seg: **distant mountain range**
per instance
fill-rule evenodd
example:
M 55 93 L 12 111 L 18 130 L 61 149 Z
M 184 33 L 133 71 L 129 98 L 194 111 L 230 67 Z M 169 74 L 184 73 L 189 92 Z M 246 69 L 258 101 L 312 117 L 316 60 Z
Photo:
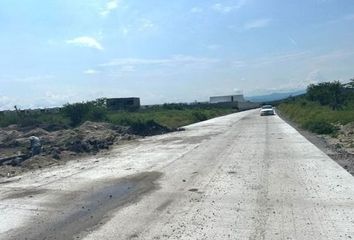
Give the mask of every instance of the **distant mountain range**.
M 306 93 L 306 90 L 299 90 L 297 91 L 289 92 L 273 93 L 265 95 L 253 96 L 245 97 L 246 100 L 254 102 L 269 102 L 283 99 L 287 98 L 291 96 L 297 96 Z

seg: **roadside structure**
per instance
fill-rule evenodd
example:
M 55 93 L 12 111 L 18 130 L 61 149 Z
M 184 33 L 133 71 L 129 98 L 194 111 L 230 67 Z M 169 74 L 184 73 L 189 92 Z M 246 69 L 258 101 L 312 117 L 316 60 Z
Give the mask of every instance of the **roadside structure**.
M 213 103 L 217 103 L 234 102 L 245 102 L 245 100 L 242 94 L 238 94 L 240 95 L 234 95 L 218 96 L 214 96 L 210 97 L 210 101 L 209 102 L 213 104 Z
M 251 109 L 259 107 L 259 103 L 256 103 L 248 101 L 245 100 L 243 95 L 241 94 L 237 95 L 232 95 L 218 96 L 214 96 L 210 97 L 209 103 L 212 104 L 225 105 L 237 108 L 239 110 L 244 110 Z

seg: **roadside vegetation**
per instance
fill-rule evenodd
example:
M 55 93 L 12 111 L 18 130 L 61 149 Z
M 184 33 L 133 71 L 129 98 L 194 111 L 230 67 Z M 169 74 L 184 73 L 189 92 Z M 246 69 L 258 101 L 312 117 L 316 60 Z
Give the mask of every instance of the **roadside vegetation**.
M 131 126 L 150 123 L 153 121 L 163 126 L 173 129 L 186 125 L 202 121 L 213 118 L 219 116 L 229 114 L 236 111 L 234 109 L 228 108 L 214 107 L 206 105 L 196 106 L 190 106 L 182 104 L 166 104 L 162 106 L 158 106 L 136 112 L 111 112 L 107 115 L 110 122 L 118 125 Z
M 336 135 L 340 127 L 349 123 L 354 122 L 354 79 L 351 79 L 349 83 L 343 84 L 337 81 L 320 83 L 318 84 L 312 84 L 308 86 L 306 94 L 296 97 L 291 97 L 279 104 L 278 109 L 286 116 L 304 128 L 312 132 L 319 134 L 325 134 Z
M 166 127 L 170 129 L 174 129 L 186 125 L 235 112 L 235 110 L 228 107 L 214 106 L 207 104 L 167 104 L 156 106 L 152 106 L 135 111 L 111 111 L 106 108 L 104 104 L 104 99 L 99 99 L 95 101 L 71 104 L 67 104 L 57 113 L 25 113 L 15 107 L 15 111 L 0 115 L 0 127 L 5 127 L 14 124 L 24 127 L 39 125 L 51 125 L 54 129 L 56 126 L 71 127 L 76 127 L 87 121 L 96 122 L 105 122 L 117 125 L 128 126 L 136 129 L 143 128 L 144 126 L 156 124 Z

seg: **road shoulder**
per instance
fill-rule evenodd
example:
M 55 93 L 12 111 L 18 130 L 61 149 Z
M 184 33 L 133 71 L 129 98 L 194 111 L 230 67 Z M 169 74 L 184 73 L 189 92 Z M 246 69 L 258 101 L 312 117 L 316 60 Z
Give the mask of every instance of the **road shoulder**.
M 308 131 L 302 128 L 296 123 L 280 112 L 278 111 L 277 113 L 279 117 L 289 124 L 291 126 L 294 128 L 303 136 L 309 141 L 330 157 L 330 158 L 336 162 L 353 176 L 354 176 L 354 155 L 346 151 L 344 150 L 346 149 L 339 148 L 334 145 L 329 143 L 324 135 L 319 135 Z

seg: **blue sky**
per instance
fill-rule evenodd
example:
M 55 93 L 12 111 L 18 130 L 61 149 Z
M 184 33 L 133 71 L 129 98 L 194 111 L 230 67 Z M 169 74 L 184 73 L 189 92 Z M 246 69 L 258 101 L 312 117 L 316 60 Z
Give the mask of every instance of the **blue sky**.
M 333 80 L 347 81 L 354 76 L 354 2 L 350 0 L 198 0 L 61 0 L 0 0 L 0 27 L 1 31 L 0 46 L 0 109 L 12 108 L 15 104 L 23 108 L 33 107 L 59 106 L 63 103 L 90 100 L 101 97 L 119 97 L 140 96 L 143 104 L 177 102 L 206 101 L 210 95 L 230 94 L 241 91 L 248 96 L 272 92 L 302 89 L 311 83 Z

